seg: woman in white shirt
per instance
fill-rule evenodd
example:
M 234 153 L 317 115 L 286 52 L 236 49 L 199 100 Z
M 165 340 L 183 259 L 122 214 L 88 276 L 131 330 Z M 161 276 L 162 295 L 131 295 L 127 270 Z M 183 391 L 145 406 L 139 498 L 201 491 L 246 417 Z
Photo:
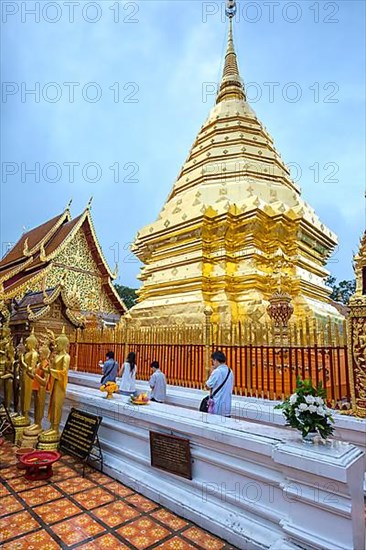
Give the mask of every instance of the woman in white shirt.
M 119 377 L 121 377 L 120 386 L 120 394 L 127 395 L 136 394 L 136 375 L 137 367 L 135 362 L 136 356 L 134 352 L 130 352 L 126 360 L 122 366 L 119 371 Z

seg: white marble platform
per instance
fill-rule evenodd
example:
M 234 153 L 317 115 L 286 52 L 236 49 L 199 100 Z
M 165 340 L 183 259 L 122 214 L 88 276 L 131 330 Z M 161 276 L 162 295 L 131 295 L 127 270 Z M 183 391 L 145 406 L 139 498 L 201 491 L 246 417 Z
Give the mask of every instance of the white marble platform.
M 244 420 L 276 426 L 285 426 L 285 419 L 281 410 L 275 410 L 274 406 L 280 402 L 263 399 L 246 397 L 233 396 L 232 404 L 233 406 L 232 413 L 236 418 L 240 418 Z M 344 415 L 334 412 L 335 426 L 335 431 L 334 438 L 341 441 L 351 443 L 359 447 L 364 453 L 364 469 L 365 473 L 364 488 L 366 493 L 366 420 Z M 167 386 L 167 403 L 170 404 L 198 411 L 200 402 L 207 393 L 201 390 L 190 389 L 174 386 Z M 70 371 L 69 376 L 70 382 L 96 388 L 99 387 L 100 376 L 91 374 L 81 373 Z M 148 383 L 143 381 L 137 381 L 137 389 L 142 392 L 149 390 Z
M 129 404 L 127 397 L 118 395 L 112 400 L 107 400 L 95 389 L 84 386 L 68 384 L 64 421 L 71 406 L 103 416 L 100 435 L 108 474 L 233 544 L 240 549 L 263 548 L 282 550 L 299 548 L 339 550 L 364 548 L 365 539 L 364 508 L 362 485 L 363 469 L 363 453 L 358 447 L 340 441 L 326 446 L 304 445 L 297 433 L 280 427 L 209 415 L 182 407 L 155 403 L 140 408 Z M 150 467 L 149 430 L 189 438 L 191 447 L 193 480 L 189 480 Z

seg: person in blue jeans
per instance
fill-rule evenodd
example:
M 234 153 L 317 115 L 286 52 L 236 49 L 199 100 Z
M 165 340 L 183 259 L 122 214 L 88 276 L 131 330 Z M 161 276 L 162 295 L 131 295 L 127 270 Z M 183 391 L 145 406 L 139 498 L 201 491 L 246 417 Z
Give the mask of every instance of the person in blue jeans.
M 215 351 L 211 356 L 212 365 L 213 369 L 209 378 L 206 383 L 206 387 L 210 390 L 211 397 L 217 389 L 220 388 L 212 398 L 213 402 L 209 409 L 210 413 L 227 417 L 231 416 L 231 402 L 234 383 L 234 376 L 232 370 L 226 365 L 226 357 L 224 353 L 220 351 Z

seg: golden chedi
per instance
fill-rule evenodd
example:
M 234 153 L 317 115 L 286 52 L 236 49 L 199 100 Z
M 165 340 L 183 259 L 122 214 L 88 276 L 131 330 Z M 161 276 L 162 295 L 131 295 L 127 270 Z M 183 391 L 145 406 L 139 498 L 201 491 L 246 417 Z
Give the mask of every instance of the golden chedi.
M 302 198 L 300 192 L 275 147 L 272 138 L 248 103 L 240 76 L 234 47 L 231 8 L 228 12 L 229 20 L 228 42 L 223 75 L 215 105 L 201 128 L 168 198 L 155 222 L 140 230 L 131 249 L 144 264 L 139 277 L 142 282 L 138 304 L 132 308 L 131 315 L 143 325 L 155 323 L 168 324 L 178 318 L 188 323 L 203 322 L 205 307 L 212 307 L 214 322 L 228 323 L 246 319 L 263 322 L 270 319 L 267 312 L 269 298 L 278 290 L 279 280 L 291 297 L 294 310 L 293 319 L 306 316 L 329 316 L 340 319 L 340 315 L 329 300 L 330 291 L 323 282 L 328 274 L 324 266 L 337 243 L 336 237 L 319 219 L 314 211 Z

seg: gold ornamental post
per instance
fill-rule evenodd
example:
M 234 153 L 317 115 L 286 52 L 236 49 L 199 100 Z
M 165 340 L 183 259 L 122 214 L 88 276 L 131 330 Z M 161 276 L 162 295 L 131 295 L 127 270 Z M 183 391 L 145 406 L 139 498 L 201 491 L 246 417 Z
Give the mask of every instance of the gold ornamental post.
M 130 325 L 132 318 L 130 313 L 128 311 L 123 317 L 123 318 L 125 321 L 125 357 L 127 357 L 129 348 L 130 332 Z
M 354 267 L 356 278 L 356 289 L 355 293 L 350 299 L 349 305 L 350 311 L 347 321 L 348 351 L 348 357 L 349 375 L 351 388 L 352 406 L 352 413 L 359 417 L 366 418 L 366 230 L 361 240 L 359 252 L 354 257 Z
M 205 370 L 206 380 L 209 378 L 211 361 L 210 362 L 211 350 L 211 318 L 213 311 L 211 307 L 207 306 L 204 310 L 205 318 Z
M 74 371 L 78 371 L 78 367 L 79 351 L 79 339 L 80 329 L 81 328 L 77 327 L 75 333 L 75 347 L 74 366 Z
M 363 301 L 355 299 L 350 301 L 350 313 L 347 320 L 348 350 L 348 363 L 350 384 L 351 388 L 352 408 L 353 414 L 366 419 L 366 325 L 366 299 Z

